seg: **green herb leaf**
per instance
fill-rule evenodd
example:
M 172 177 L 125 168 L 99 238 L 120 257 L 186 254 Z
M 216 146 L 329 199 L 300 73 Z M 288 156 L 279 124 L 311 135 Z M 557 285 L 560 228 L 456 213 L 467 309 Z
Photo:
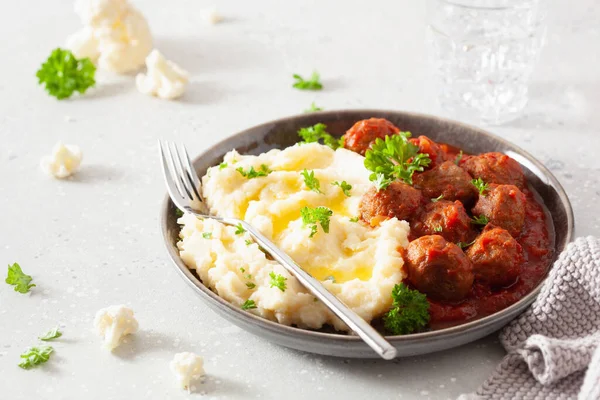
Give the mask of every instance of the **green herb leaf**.
M 252 282 L 246 282 L 246 286 L 250 289 L 253 289 L 257 286 Z
M 489 221 L 489 219 L 484 215 L 480 215 L 482 216 L 474 216 L 472 220 L 471 221 L 472 224 L 481 225 L 487 225 Z
M 454 162 L 457 166 L 461 160 L 463 156 L 463 152 L 464 151 L 460 150 L 456 157 L 454 161 Z
M 352 222 L 357 222 L 359 221 L 359 217 L 357 216 L 349 219 L 351 223 Z
M 54 339 L 58 338 L 62 336 L 62 332 L 60 331 L 58 327 L 48 331 L 43 335 L 39 337 L 40 340 L 45 341 L 50 341 Z
M 36 74 L 39 84 L 44 85 L 47 92 L 58 99 L 64 99 L 69 97 L 76 91 L 82 94 L 89 88 L 95 86 L 95 74 L 96 68 L 89 58 L 77 59 L 71 51 L 58 48 L 56 48 L 42 65 Z
M 298 131 L 298 135 L 304 140 L 299 143 L 311 143 L 315 142 L 320 143 L 320 140 L 323 140 L 323 144 L 335 150 L 338 148 L 343 146 L 343 138 L 338 139 L 334 137 L 326 131 L 327 125 L 320 123 L 318 123 L 313 126 L 302 128 Z
M 177 218 L 181 218 L 184 214 L 184 212 L 178 208 L 175 208 L 175 213 L 177 217 Z
M 438 196 L 439 197 L 433 198 L 430 200 L 433 202 L 437 202 L 443 199 L 444 197 L 443 193 L 442 195 Z
M 20 355 L 21 361 L 18 365 L 24 369 L 29 369 L 37 365 L 43 364 L 49 360 L 50 354 L 54 351 L 53 347 L 49 346 L 41 346 L 39 347 L 32 347 L 28 349 Z
M 438 226 L 433 229 L 435 233 L 436 232 L 442 232 L 443 230 L 442 226 Z
M 246 245 L 248 246 L 253 244 L 253 241 L 251 240 L 247 240 L 249 239 L 245 240 Z
M 475 243 L 476 240 L 474 240 L 468 243 L 462 242 L 460 242 L 460 241 L 456 243 L 456 245 L 463 249 L 470 246 Z
M 219 164 L 219 168 L 220 170 L 224 169 L 229 165 L 225 162 L 221 162 L 223 163 Z
M 429 311 L 429 305 L 426 295 L 411 289 L 401 283 L 394 286 L 392 293 L 393 302 L 392 307 L 388 313 L 384 317 L 384 325 L 387 330 L 395 335 L 400 335 L 409 334 L 423 329 L 428 323 L 430 318 Z
M 7 284 L 14 285 L 14 291 L 21 293 L 28 293 L 31 288 L 36 286 L 35 284 L 31 284 L 32 278 L 31 276 L 24 273 L 18 263 L 14 263 L 13 265 L 8 265 L 8 272 L 5 281 Z
M 241 267 L 239 268 L 242 273 L 245 273 L 246 269 L 245 271 L 245 268 Z
M 330 218 L 333 214 L 333 211 L 326 207 L 320 206 L 315 208 L 305 207 L 301 208 L 301 214 L 303 226 L 309 226 L 311 230 L 311 233 L 309 237 L 313 237 L 317 232 L 317 223 L 321 225 L 321 227 L 325 233 L 329 233 Z
M 248 178 L 246 179 L 251 179 L 255 178 L 268 176 L 273 171 L 269 169 L 267 165 L 264 164 L 263 163 L 258 171 L 253 168 L 255 167 L 249 167 L 251 168 L 247 171 L 243 171 L 245 170 L 241 167 L 240 167 L 235 170 L 238 171 L 242 176 Z
M 246 232 L 246 229 L 244 229 L 241 223 L 239 223 L 235 226 L 236 228 L 235 234 L 238 235 L 242 234 Z
M 275 287 L 277 288 L 283 292 L 286 290 L 287 286 L 286 284 L 287 278 L 279 274 L 275 274 L 273 271 L 269 273 L 270 279 L 270 286 L 271 288 Z
M 485 183 L 481 178 L 476 178 L 478 179 L 473 179 L 471 182 L 477 189 L 478 190 L 480 195 L 483 196 L 485 196 L 484 192 L 488 190 L 489 188 L 489 184 Z
M 206 239 L 211 239 L 212 237 L 212 232 L 203 232 L 202 235 L 203 238 Z
M 296 80 L 292 87 L 302 90 L 321 90 L 323 86 L 322 86 L 318 72 L 314 71 L 311 76 L 307 81 L 298 74 L 294 74 L 293 77 Z
M 241 307 L 242 310 L 246 310 L 253 309 L 257 308 L 257 307 L 254 300 L 250 300 L 250 299 L 244 302 Z
M 303 111 L 306 113 L 309 113 L 314 112 L 323 111 L 323 108 L 317 107 L 314 102 L 312 102 L 310 108 L 309 108 Z
M 339 186 L 343 192 L 347 197 L 350 197 L 351 196 L 350 191 L 352 189 L 352 185 L 348 184 L 346 181 L 338 182 L 340 181 L 337 181 L 330 183 L 335 186 Z
M 431 161 L 428 155 L 424 153 L 418 153 L 418 147 L 407 140 L 411 137 L 411 132 L 400 132 L 391 136 L 386 136 L 384 140 L 377 138 L 375 142 L 370 149 L 366 151 L 364 164 L 367 169 L 371 171 L 370 180 L 374 182 L 379 190 L 385 189 L 394 180 L 399 179 L 412 186 L 412 177 L 414 172 L 421 171 L 430 164 Z
M 311 190 L 316 192 L 322 194 L 321 190 L 320 189 L 320 184 L 319 180 L 315 178 L 314 173 L 314 171 L 312 171 L 308 172 L 305 168 L 301 174 L 303 176 L 305 185 Z

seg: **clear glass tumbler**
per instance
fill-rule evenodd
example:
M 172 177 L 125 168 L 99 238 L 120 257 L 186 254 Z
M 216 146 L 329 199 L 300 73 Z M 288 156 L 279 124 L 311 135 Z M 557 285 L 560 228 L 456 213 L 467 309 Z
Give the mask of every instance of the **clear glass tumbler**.
M 439 102 L 442 107 L 457 117 L 486 124 L 500 124 L 518 118 L 528 101 L 528 87 L 532 72 L 545 39 L 546 29 L 546 0 L 428 0 L 428 14 L 429 22 L 427 36 L 430 64 Z

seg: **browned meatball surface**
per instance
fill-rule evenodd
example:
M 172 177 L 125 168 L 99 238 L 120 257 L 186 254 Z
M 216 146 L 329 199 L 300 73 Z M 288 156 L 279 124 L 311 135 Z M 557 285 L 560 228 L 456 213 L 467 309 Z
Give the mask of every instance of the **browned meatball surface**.
M 424 196 L 430 198 L 436 198 L 442 195 L 444 200 L 459 200 L 466 204 L 472 204 L 477 196 L 477 190 L 471 182 L 473 178 L 464 170 L 451 161 L 447 161 L 429 170 L 424 172 L 413 177 L 414 187 L 421 190 Z
M 448 242 L 442 237 L 437 235 L 421 237 L 409 243 L 404 255 L 406 269 L 408 276 L 408 281 L 418 290 L 426 294 L 433 299 L 456 301 L 463 299 L 470 292 L 474 278 L 471 262 L 459 247 L 453 243 Z
M 435 142 L 428 137 L 423 135 L 416 138 L 409 139 L 410 142 L 414 144 L 419 148 L 418 152 L 428 154 L 431 161 L 429 165 L 430 168 L 438 165 L 442 163 L 447 160 L 447 155 L 445 151 L 441 148 L 439 144 Z
M 488 226 L 476 240 L 474 244 L 468 248 L 467 255 L 473 266 L 473 270 L 476 280 L 486 283 L 493 287 L 506 286 L 514 283 L 520 273 L 522 258 L 522 249 L 518 242 L 504 229 L 495 227 Z
M 525 222 L 525 218 L 526 196 L 515 185 L 502 185 L 490 184 L 488 189 L 480 196 L 472 211 L 473 215 L 477 216 L 482 215 L 486 216 L 491 224 L 505 229 L 514 237 L 519 237 Z
M 356 122 L 346 133 L 344 139 L 344 146 L 345 148 L 365 156 L 366 149 L 367 151 L 378 137 L 379 138 L 383 139 L 387 136 L 393 135 L 399 132 L 399 128 L 395 126 L 388 120 L 380 118 L 372 118 Z
M 379 221 L 383 219 L 396 217 L 400 220 L 405 220 L 413 217 L 424 200 L 420 191 L 400 181 L 393 182 L 385 189 L 378 191 L 376 187 L 373 187 L 363 195 L 359 207 L 359 211 L 362 219 L 373 226 L 377 225 Z
M 474 239 L 477 233 L 473 228 L 470 218 L 463 205 L 460 201 L 439 201 L 435 202 L 430 202 L 416 220 L 410 225 L 414 235 L 418 236 L 433 235 L 439 235 L 448 241 L 455 243 L 459 242 L 468 243 Z
M 518 162 L 506 155 L 496 152 L 491 152 L 473 156 L 464 156 L 459 165 L 466 170 L 469 174 L 475 178 L 481 178 L 485 183 L 507 184 L 511 184 L 523 189 L 525 185 L 525 178 L 521 167 Z

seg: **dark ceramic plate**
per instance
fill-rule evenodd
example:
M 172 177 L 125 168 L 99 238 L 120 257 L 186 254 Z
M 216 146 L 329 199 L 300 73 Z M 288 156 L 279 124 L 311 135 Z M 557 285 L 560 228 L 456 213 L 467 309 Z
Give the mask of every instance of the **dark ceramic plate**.
M 555 259 L 573 236 L 573 216 L 570 203 L 564 190 L 557 180 L 544 165 L 518 147 L 481 129 L 460 123 L 432 116 L 404 112 L 373 110 L 349 110 L 312 113 L 277 120 L 254 127 L 232 136 L 209 149 L 195 159 L 194 164 L 199 176 L 203 176 L 208 167 L 219 164 L 228 151 L 236 149 L 241 153 L 257 155 L 274 148 L 284 148 L 298 142 L 297 129 L 321 122 L 326 124 L 330 133 L 341 135 L 358 120 L 374 117 L 386 118 L 403 130 L 412 132 L 414 136 L 424 134 L 437 141 L 457 146 L 470 153 L 478 153 L 495 151 L 507 154 L 522 164 L 530 184 L 540 196 L 548 212 L 550 231 L 555 243 Z M 169 256 L 184 279 L 213 310 L 240 327 L 283 346 L 314 353 L 343 357 L 376 358 L 376 354 L 356 336 L 300 329 L 282 325 L 259 317 L 233 306 L 210 290 L 187 268 L 180 258 L 176 246 L 179 230 L 173 205 L 167 196 L 162 206 L 160 218 L 162 231 Z M 398 349 L 398 356 L 408 356 L 433 352 L 458 346 L 476 340 L 497 330 L 521 313 L 535 298 L 539 291 L 539 286 L 520 301 L 492 315 L 450 328 L 401 336 L 386 337 Z

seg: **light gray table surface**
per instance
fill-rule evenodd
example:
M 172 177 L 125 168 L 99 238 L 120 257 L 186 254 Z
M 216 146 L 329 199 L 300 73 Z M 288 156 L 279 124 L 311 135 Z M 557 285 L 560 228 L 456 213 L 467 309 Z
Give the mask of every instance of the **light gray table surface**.
M 327 358 L 280 348 L 237 328 L 207 309 L 169 264 L 158 228 L 158 212 L 165 193 L 157 159 L 156 140 L 162 138 L 185 142 L 193 155 L 237 131 L 276 118 L 302 112 L 313 101 L 327 109 L 358 108 L 386 108 L 442 114 L 425 88 L 427 80 L 423 48 L 426 14 L 424 5 L 416 1 L 223 1 L 217 7 L 227 20 L 213 27 L 203 22 L 202 11 L 216 3 L 193 0 L 149 0 L 136 2 L 151 24 L 157 48 L 192 74 L 192 82 L 181 101 L 168 102 L 138 94 L 132 78 L 99 73 L 97 88 L 84 97 L 57 102 L 36 85 L 35 71 L 53 48 L 62 45 L 66 37 L 81 26 L 70 1 L 39 1 L 2 3 L 0 15 L 0 256 L 0 266 L 17 261 L 38 285 L 26 296 L 0 282 L 0 399 L 183 399 L 313 398 L 444 399 L 475 390 L 504 355 L 495 335 L 453 350 L 390 362 Z M 591 0 L 570 3 L 554 2 L 547 42 L 531 87 L 532 100 L 523 119 L 490 130 L 518 144 L 545 163 L 564 185 L 574 206 L 577 235 L 597 235 L 600 197 L 600 8 Z M 113 354 L 103 350 L 92 329 L 93 314 L 101 307 L 123 303 L 134 308 L 141 330 Z M 59 140 L 80 145 L 85 155 L 81 171 L 71 179 L 59 182 L 41 173 L 38 160 Z M 204 356 L 208 380 L 192 396 L 177 388 L 168 366 L 174 352 L 192 351 Z M 19 355 L 42 332 L 58 324 L 64 332 L 49 363 L 28 372 L 17 367 Z M 304 92 L 291 89 L 292 73 L 308 74 L 315 68 L 321 72 L 325 89 L 321 92 Z

